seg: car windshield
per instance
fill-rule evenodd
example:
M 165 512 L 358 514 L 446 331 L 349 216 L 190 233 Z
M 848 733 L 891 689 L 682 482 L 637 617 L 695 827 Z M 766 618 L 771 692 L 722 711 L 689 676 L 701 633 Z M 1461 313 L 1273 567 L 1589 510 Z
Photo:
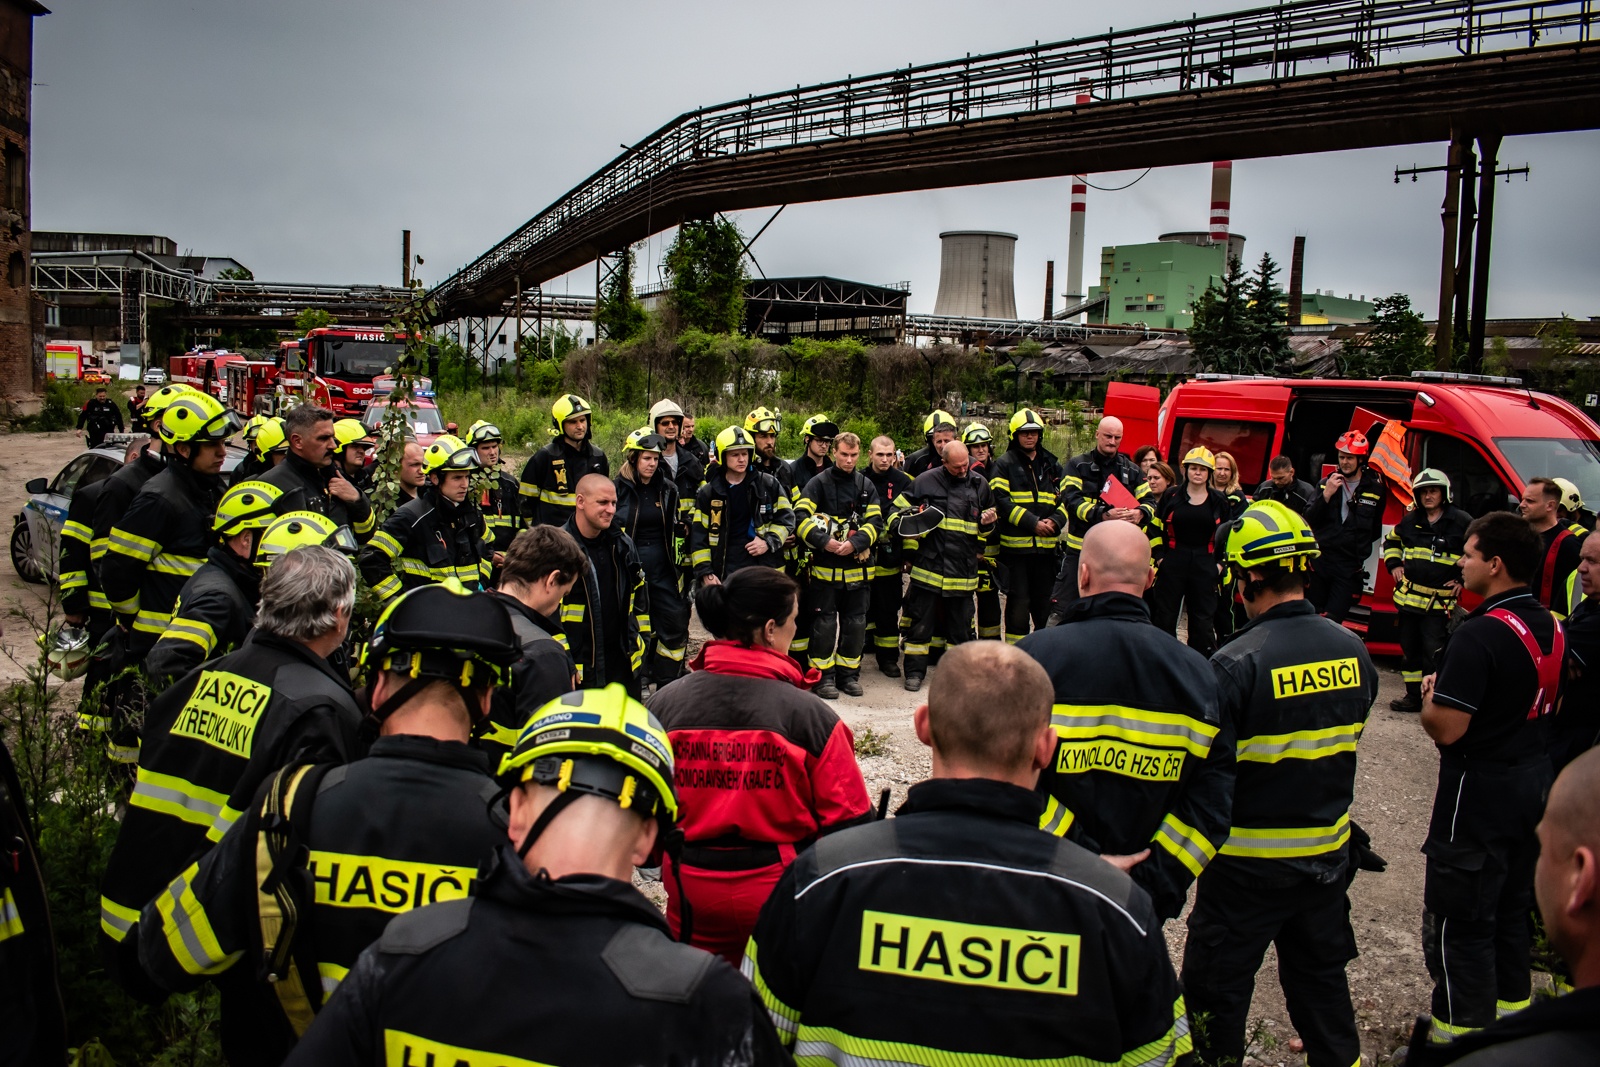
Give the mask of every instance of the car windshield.
M 1568 479 L 1576 485 L 1587 507 L 1592 509 L 1600 499 L 1600 441 L 1559 438 L 1496 438 L 1495 443 L 1524 483 L 1535 477 L 1560 477 Z
M 438 435 L 444 432 L 443 423 L 437 408 L 408 408 L 404 409 L 408 425 L 412 433 L 418 435 Z M 388 405 L 383 403 L 373 403 L 368 406 L 362 421 L 368 430 L 375 432 L 380 428 L 388 410 Z

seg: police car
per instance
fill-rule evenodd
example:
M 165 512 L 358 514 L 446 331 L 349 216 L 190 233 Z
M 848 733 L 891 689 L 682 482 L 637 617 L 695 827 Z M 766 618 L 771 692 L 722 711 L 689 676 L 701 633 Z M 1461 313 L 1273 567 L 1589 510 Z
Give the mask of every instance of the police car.
M 39 583 L 58 579 L 60 538 L 73 493 L 108 477 L 121 468 L 128 435 L 108 435 L 106 445 L 85 451 L 67 463 L 53 479 L 35 478 L 26 483 L 25 488 L 30 495 L 29 501 L 17 515 L 10 541 L 10 552 L 15 572 L 27 582 Z M 244 449 L 230 445 L 223 466 L 224 475 L 229 472 L 245 457 Z

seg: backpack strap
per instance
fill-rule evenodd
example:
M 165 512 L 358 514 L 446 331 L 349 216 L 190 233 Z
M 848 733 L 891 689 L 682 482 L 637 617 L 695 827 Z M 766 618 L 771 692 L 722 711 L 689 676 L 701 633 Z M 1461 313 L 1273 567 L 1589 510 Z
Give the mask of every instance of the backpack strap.
M 1540 577 L 1541 585 L 1539 597 L 1540 601 L 1546 608 L 1554 610 L 1553 597 L 1555 578 L 1554 571 L 1558 554 L 1563 541 L 1573 535 L 1569 529 L 1562 527 L 1557 532 L 1546 552 Z
M 337 765 L 299 764 L 280 769 L 262 790 L 256 816 L 256 872 L 257 906 L 261 938 L 260 976 L 270 984 L 286 1017 L 297 1036 L 304 1036 L 322 1002 L 321 984 L 314 959 L 306 959 L 308 946 L 296 946 L 296 935 L 312 904 L 299 873 L 308 859 L 307 840 L 314 800 L 324 776 Z
M 1552 649 L 1547 653 L 1543 651 L 1527 626 L 1515 613 L 1503 608 L 1495 608 L 1485 614 L 1503 622 L 1516 634 L 1533 661 L 1538 679 L 1538 690 L 1526 717 L 1533 720 L 1552 713 L 1558 692 L 1565 651 L 1564 631 L 1559 620 L 1553 619 Z

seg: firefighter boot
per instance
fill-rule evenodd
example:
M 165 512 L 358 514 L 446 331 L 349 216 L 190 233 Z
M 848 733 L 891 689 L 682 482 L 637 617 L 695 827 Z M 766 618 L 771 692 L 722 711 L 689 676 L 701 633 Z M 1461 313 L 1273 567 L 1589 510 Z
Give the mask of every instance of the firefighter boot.
M 820 680 L 813 690 L 816 695 L 826 700 L 837 700 L 840 695 L 840 690 L 835 684 L 835 672 L 832 668 L 822 671 Z

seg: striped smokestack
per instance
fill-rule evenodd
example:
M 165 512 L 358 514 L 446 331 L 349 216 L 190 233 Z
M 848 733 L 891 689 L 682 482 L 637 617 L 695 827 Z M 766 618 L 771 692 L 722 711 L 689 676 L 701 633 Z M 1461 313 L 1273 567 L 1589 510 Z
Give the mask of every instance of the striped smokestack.
M 1067 268 L 1067 289 L 1065 300 L 1068 307 L 1081 303 L 1084 298 L 1083 275 L 1083 258 L 1084 254 L 1087 186 L 1085 176 L 1076 174 L 1072 177 L 1069 225 L 1069 250 Z M 1080 82 L 1076 101 L 1078 105 L 1089 104 L 1092 99 L 1089 82 Z M 1081 321 L 1081 315 L 1072 315 L 1073 321 Z
M 1232 161 L 1216 161 L 1213 165 L 1210 225 L 1210 239 L 1212 243 L 1227 246 L 1229 240 Z

